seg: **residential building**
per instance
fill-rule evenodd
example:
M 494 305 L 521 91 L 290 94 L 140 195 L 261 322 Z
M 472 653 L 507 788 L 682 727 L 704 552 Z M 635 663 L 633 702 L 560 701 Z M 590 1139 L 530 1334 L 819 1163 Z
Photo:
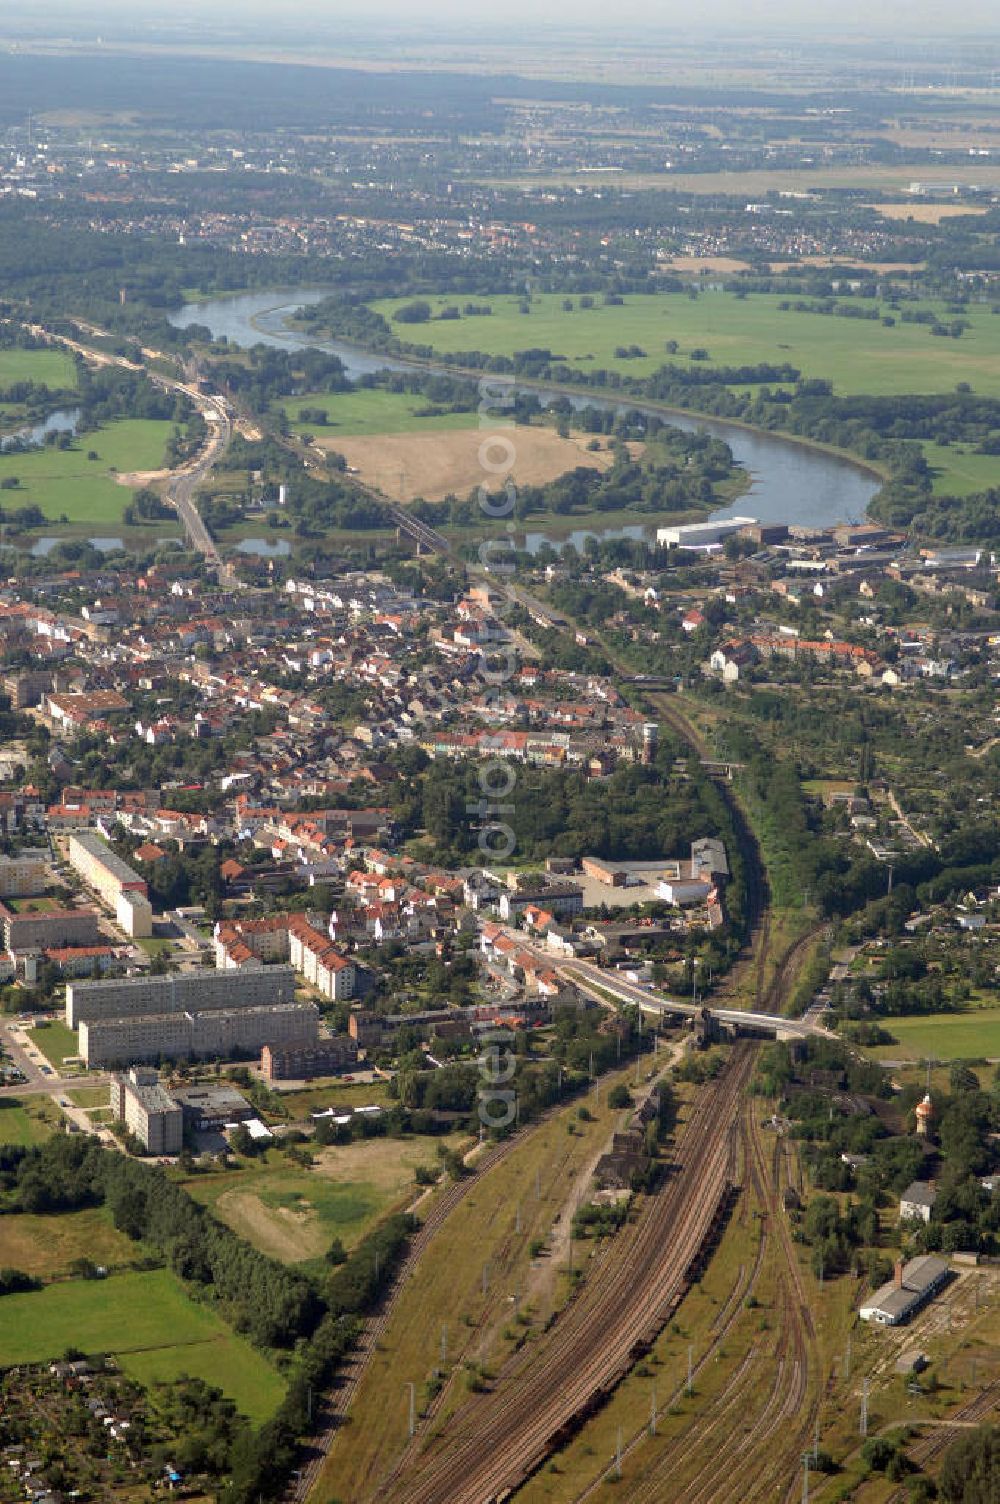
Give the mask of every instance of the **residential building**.
M 95 910 L 56 907 L 30 912 L 15 912 L 0 902 L 0 920 L 5 948 L 11 952 L 35 951 L 66 946 L 89 946 L 100 942 L 99 917 Z
M 265 1044 L 281 1045 L 318 1036 L 319 1010 L 312 1003 L 290 1003 L 272 1006 L 96 1018 L 79 1024 L 79 1053 L 88 1067 L 167 1059 L 244 1058 L 258 1054 Z
M 148 1153 L 160 1155 L 179 1153 L 183 1139 L 183 1121 L 181 1109 L 159 1082 L 158 1072 L 154 1069 L 133 1067 L 127 1074 L 113 1077 L 110 1091 L 110 1106 L 116 1120 L 123 1122 Z
M 0 899 L 36 896 L 44 893 L 47 885 L 48 864 L 47 853 L 40 851 L 34 852 L 30 851 L 16 856 L 0 855 Z
M 933 1209 L 937 1196 L 937 1190 L 930 1182 L 914 1181 L 904 1191 L 900 1199 L 900 1220 L 921 1220 L 926 1223 L 930 1222 Z
M 264 1045 L 261 1057 L 261 1068 L 266 1081 L 303 1080 L 321 1076 L 336 1074 L 355 1065 L 357 1061 L 358 1049 L 356 1041 L 348 1035 L 338 1035 L 304 1044 L 293 1043 L 283 1047 Z
M 274 966 L 249 973 L 220 971 L 205 969 L 183 973 L 69 984 L 66 998 L 66 1024 L 71 1028 L 100 1019 L 121 1018 L 282 1005 L 295 1001 L 295 974 L 289 966 Z
M 72 866 L 89 886 L 93 888 L 128 933 L 142 936 L 151 934 L 151 909 L 148 915 L 150 928 L 145 929 L 146 913 L 141 904 L 118 904 L 122 895 L 127 893 L 144 900 L 148 898 L 147 884 L 93 830 L 79 829 L 69 834 L 68 855 Z M 130 924 L 137 928 L 128 929 Z

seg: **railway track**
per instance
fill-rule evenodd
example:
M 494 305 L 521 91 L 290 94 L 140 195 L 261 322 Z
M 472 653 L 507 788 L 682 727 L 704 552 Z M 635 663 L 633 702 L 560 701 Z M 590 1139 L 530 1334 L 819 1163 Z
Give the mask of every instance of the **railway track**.
M 994 1380 L 979 1394 L 959 1408 L 947 1421 L 911 1445 L 906 1455 L 924 1471 L 930 1463 L 937 1461 L 954 1441 L 963 1427 L 995 1419 L 1000 1412 L 1000 1380 Z M 902 1504 L 907 1497 L 906 1490 L 897 1490 L 891 1497 L 887 1504 Z
M 622 1246 L 607 1274 L 569 1307 L 544 1344 L 523 1350 L 503 1370 L 492 1393 L 468 1402 L 445 1433 L 424 1450 L 422 1437 L 407 1451 L 390 1483 L 394 1504 L 478 1504 L 504 1494 L 522 1483 L 604 1400 L 656 1336 L 685 1288 L 685 1279 L 710 1230 L 729 1183 L 738 1110 L 756 1051 L 752 1045 L 740 1044 L 723 1074 L 700 1095 L 678 1142 L 681 1170 L 650 1202 L 627 1245 Z M 387 1479 L 377 1491 L 384 1498 Z
M 758 1257 L 763 1258 L 764 1240 L 777 1240 L 782 1251 L 775 1322 L 776 1342 L 765 1369 L 758 1351 L 752 1349 L 724 1386 L 656 1462 L 644 1468 L 641 1480 L 629 1490 L 630 1504 L 658 1504 L 668 1496 L 672 1504 L 741 1504 L 787 1498 L 797 1482 L 797 1464 L 811 1438 L 816 1406 L 808 1403 L 815 1332 L 802 1287 L 781 1202 L 780 1162 L 773 1158 L 769 1167 L 757 1120 L 749 1112 L 744 1123 L 748 1190 L 764 1210 L 764 1232 Z M 697 1475 L 685 1483 L 685 1474 L 697 1464 Z

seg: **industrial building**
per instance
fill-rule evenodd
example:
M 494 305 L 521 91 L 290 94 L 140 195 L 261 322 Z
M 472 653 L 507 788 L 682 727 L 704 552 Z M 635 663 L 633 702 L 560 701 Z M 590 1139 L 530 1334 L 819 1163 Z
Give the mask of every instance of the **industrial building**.
M 933 1254 L 927 1254 L 910 1259 L 905 1265 L 902 1260 L 898 1261 L 893 1279 L 877 1290 L 859 1310 L 859 1316 L 863 1320 L 886 1326 L 903 1324 L 940 1290 L 949 1277 L 948 1261 Z
M 227 1059 L 257 1055 L 266 1044 L 278 1046 L 317 1038 L 320 1014 L 314 1004 L 293 1002 L 276 1005 L 157 1014 L 137 1014 L 130 1017 L 104 1017 L 81 1021 L 79 1028 L 79 1053 L 88 1068 L 173 1059 Z
M 255 1110 L 235 1087 L 221 1083 L 217 1084 L 205 1083 L 173 1088 L 170 1095 L 183 1114 L 185 1126 L 200 1132 L 218 1130 L 229 1125 L 243 1122 L 255 1116 Z
M 181 1108 L 160 1084 L 157 1071 L 134 1066 L 127 1074 L 112 1078 L 110 1093 L 110 1106 L 115 1119 L 122 1122 L 150 1154 L 174 1154 L 181 1150 L 183 1139 L 183 1118 Z
M 96 891 L 123 930 L 132 938 L 148 938 L 152 933 L 152 914 L 146 882 L 135 872 L 92 830 L 78 830 L 69 835 L 68 853 L 71 864 L 86 883 Z
M 694 551 L 713 551 L 719 547 L 725 538 L 755 524 L 758 519 L 742 516 L 736 516 L 725 519 L 657 528 L 656 539 L 657 545 Z
M 245 972 L 202 970 L 160 976 L 74 983 L 67 986 L 65 1020 L 68 1027 L 76 1029 L 83 1023 L 104 1019 L 125 1019 L 147 1015 L 181 1014 L 188 1011 L 235 1010 L 292 1003 L 295 999 L 295 972 L 290 966 L 273 966 Z

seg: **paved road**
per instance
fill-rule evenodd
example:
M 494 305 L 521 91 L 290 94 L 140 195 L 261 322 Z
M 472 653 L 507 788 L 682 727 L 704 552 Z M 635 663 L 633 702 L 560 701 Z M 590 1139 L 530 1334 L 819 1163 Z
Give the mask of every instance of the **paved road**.
M 517 942 L 518 946 L 571 980 L 578 980 L 592 988 L 597 988 L 621 1002 L 638 1005 L 644 1013 L 661 1016 L 678 1015 L 696 1016 L 704 1005 L 673 998 L 655 990 L 632 982 L 613 971 L 579 959 L 563 959 L 544 948 L 535 945 L 520 932 L 507 929 L 508 936 Z M 803 1036 L 817 1031 L 816 1022 L 730 1008 L 709 1007 L 707 1012 L 723 1023 L 755 1027 L 772 1032 L 783 1038 Z
M 83 1086 L 89 1088 L 110 1088 L 110 1076 L 105 1073 L 90 1073 L 84 1078 L 60 1075 L 56 1072 L 46 1075 L 42 1065 L 52 1069 L 42 1054 L 30 1039 L 27 1030 L 44 1015 L 37 1015 L 30 1020 L 0 1019 L 0 1041 L 7 1056 L 15 1063 L 25 1076 L 24 1082 L 0 1087 L 0 1099 L 21 1099 L 32 1096 L 49 1096 L 64 1118 L 79 1131 L 105 1136 L 104 1126 L 93 1123 L 86 1111 L 73 1105 L 68 1096 L 70 1090 Z
M 167 499 L 179 514 L 190 543 L 219 574 L 220 582 L 229 583 L 229 575 L 218 550 L 193 501 L 193 495 L 197 487 L 229 446 L 232 435 L 232 421 L 226 401 L 221 395 L 201 392 L 196 384 L 170 377 L 145 365 L 54 333 L 38 325 L 26 325 L 30 332 L 50 342 L 61 344 L 94 364 L 105 366 L 112 365 L 135 372 L 144 372 L 152 383 L 166 391 L 186 397 L 202 415 L 208 427 L 207 443 L 195 459 L 172 473 L 167 483 Z M 163 352 L 143 347 L 142 354 L 145 361 L 170 363 L 172 358 Z M 77 327 L 95 337 L 110 337 L 107 332 L 77 319 Z

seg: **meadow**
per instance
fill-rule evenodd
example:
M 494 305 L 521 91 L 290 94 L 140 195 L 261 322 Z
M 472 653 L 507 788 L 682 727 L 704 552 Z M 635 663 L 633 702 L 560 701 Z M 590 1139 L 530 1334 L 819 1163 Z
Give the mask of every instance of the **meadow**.
M 242 1161 L 238 1170 L 193 1176 L 184 1182 L 186 1190 L 237 1233 L 265 1253 L 291 1264 L 322 1256 L 335 1236 L 348 1248 L 353 1247 L 390 1208 L 419 1194 L 413 1175 L 418 1165 L 436 1166 L 435 1140 L 377 1138 L 319 1150 L 313 1169 L 297 1166 L 275 1149 L 258 1159 Z M 442 1141 L 453 1145 L 459 1140 L 451 1138 Z
M 934 473 L 933 488 L 935 494 L 968 495 L 1000 485 L 1000 456 L 980 454 L 968 445 L 954 444 L 946 446 L 925 442 L 923 446 L 925 456 Z
M 98 431 L 82 434 L 68 450 L 50 447 L 19 454 L 0 454 L 0 482 L 15 476 L 19 482 L 17 488 L 3 491 L 3 505 L 12 510 L 30 503 L 38 506 L 49 520 L 56 522 L 63 516 L 70 522 L 95 526 L 120 523 L 124 507 L 133 495 L 128 487 L 118 483 L 114 475 L 155 470 L 161 466 L 172 425 L 162 420 L 124 419 Z M 99 458 L 90 461 L 88 453 L 95 452 Z
M 143 1249 L 114 1228 L 110 1215 L 104 1206 L 50 1215 L 19 1214 L 0 1218 L 0 1266 L 17 1268 L 37 1278 L 48 1279 L 68 1275 L 75 1260 L 85 1257 L 110 1269 L 137 1263 L 144 1255 Z
M 0 350 L 0 391 L 17 382 L 30 381 L 56 389 L 74 389 L 77 385 L 75 362 L 69 354 L 56 349 L 43 349 L 31 350 L 13 348 Z
M 392 433 L 421 433 L 477 427 L 479 420 L 477 412 L 442 413 L 432 416 L 419 416 L 419 410 L 430 405 L 427 398 L 421 394 L 396 393 L 379 388 L 358 388 L 350 391 L 334 393 L 307 393 L 286 402 L 285 407 L 292 431 L 298 434 L 309 433 L 324 441 L 331 440 L 335 449 L 337 435 L 364 436 Z M 321 410 L 329 416 L 325 426 L 301 420 L 302 409 Z
M 528 314 L 520 313 L 518 297 L 491 296 L 492 315 L 410 324 L 392 322 L 393 311 L 411 299 L 380 300 L 372 304 L 403 340 L 429 345 L 443 356 L 476 349 L 507 356 L 529 348 L 548 349 L 581 372 L 603 368 L 637 376 L 646 375 L 667 362 L 689 365 L 692 349 L 709 353 L 701 367 L 791 363 L 807 378 L 830 379 L 837 394 L 894 395 L 948 391 L 964 380 L 979 394 L 1000 396 L 1000 319 L 988 306 L 974 305 L 960 315 L 971 325 L 959 340 L 933 336 L 926 325 L 899 322 L 890 328 L 877 321 L 779 309 L 787 297 L 769 294 L 738 297 L 727 291 L 701 290 L 695 299 L 684 293 L 628 294 L 621 305 L 604 306 L 597 297 L 593 309 L 581 309 L 576 297 L 571 311 L 563 311 L 561 294 L 535 294 Z M 908 310 L 931 309 L 947 324 L 953 317 L 941 303 L 904 304 Z M 434 313 L 457 300 L 453 297 L 426 298 Z M 645 355 L 616 358 L 615 348 L 636 345 Z M 671 355 L 665 350 L 667 340 L 677 340 L 678 351 Z
M 101 1281 L 71 1280 L 49 1285 L 38 1291 L 4 1297 L 3 1322 L 0 1326 L 0 1367 L 21 1363 L 37 1363 L 60 1356 L 70 1343 L 86 1353 L 112 1353 L 126 1373 L 145 1384 L 192 1373 L 220 1386 L 252 1420 L 263 1421 L 273 1412 L 282 1397 L 283 1383 L 277 1372 L 246 1341 L 234 1334 L 210 1308 L 194 1303 L 172 1272 L 163 1269 L 122 1273 Z
M 879 1047 L 875 1052 L 880 1058 L 895 1059 L 907 1058 L 944 1060 L 985 1058 L 991 1060 L 1000 1059 L 1000 1007 L 971 1008 L 960 1013 L 885 1018 L 883 1025 L 898 1043 Z

